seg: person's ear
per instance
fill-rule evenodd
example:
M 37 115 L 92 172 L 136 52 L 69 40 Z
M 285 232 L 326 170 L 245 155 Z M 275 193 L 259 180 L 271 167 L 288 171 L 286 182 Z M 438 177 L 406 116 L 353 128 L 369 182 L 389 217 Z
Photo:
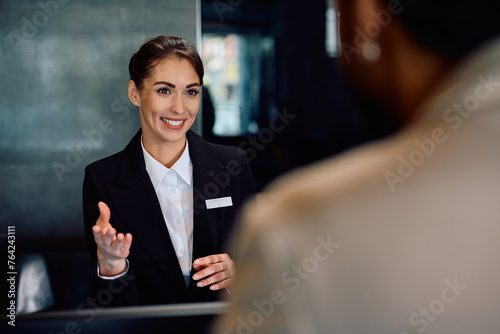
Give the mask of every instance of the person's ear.
M 140 97 L 138 89 L 134 81 L 133 80 L 129 80 L 128 87 L 128 96 L 131 102 L 138 107 L 140 106 Z
M 350 0 L 342 1 L 338 0 L 337 3 L 340 13 L 339 24 L 341 44 L 343 59 L 349 64 L 353 61 L 357 63 L 363 64 L 376 62 L 380 58 L 382 42 L 387 32 L 386 29 L 393 18 L 383 0 Z

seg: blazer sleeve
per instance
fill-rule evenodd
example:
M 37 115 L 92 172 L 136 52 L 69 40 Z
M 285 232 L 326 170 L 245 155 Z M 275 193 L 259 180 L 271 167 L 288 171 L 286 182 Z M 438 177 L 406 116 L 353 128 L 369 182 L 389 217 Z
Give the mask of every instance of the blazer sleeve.
M 138 305 L 138 298 L 137 287 L 133 270 L 133 266 L 129 265 L 128 272 L 119 278 L 111 280 L 101 279 L 97 274 L 97 246 L 93 238 L 92 227 L 96 222 L 99 216 L 98 203 L 101 201 L 106 202 L 106 197 L 100 185 L 94 176 L 95 172 L 90 164 L 85 170 L 85 175 L 83 185 L 83 192 L 82 196 L 83 204 L 83 214 L 86 239 L 91 261 L 94 280 L 94 301 L 100 306 L 106 306 L 110 307 L 117 306 Z

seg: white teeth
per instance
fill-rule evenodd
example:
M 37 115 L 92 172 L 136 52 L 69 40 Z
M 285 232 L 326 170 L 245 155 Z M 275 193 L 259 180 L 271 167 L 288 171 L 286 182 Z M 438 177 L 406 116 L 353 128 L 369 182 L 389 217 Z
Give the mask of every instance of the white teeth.
M 165 118 L 162 117 L 161 119 L 165 122 L 173 126 L 177 126 L 181 125 L 184 121 L 183 120 L 181 121 L 177 121 L 169 120 Z

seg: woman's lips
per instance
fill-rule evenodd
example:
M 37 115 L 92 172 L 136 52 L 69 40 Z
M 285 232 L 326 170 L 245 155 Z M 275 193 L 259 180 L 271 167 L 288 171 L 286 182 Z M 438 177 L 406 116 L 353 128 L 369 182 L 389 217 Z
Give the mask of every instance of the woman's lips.
M 162 120 L 167 127 L 167 128 L 174 129 L 178 129 L 182 128 L 185 121 L 186 120 L 180 120 L 168 119 L 164 117 L 159 118 Z

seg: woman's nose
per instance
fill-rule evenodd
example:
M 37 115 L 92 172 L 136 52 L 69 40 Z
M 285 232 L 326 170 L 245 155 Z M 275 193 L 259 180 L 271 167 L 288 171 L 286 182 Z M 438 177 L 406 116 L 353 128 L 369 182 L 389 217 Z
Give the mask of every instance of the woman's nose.
M 173 112 L 181 114 L 184 110 L 184 105 L 183 96 L 178 94 L 174 94 L 171 108 Z

